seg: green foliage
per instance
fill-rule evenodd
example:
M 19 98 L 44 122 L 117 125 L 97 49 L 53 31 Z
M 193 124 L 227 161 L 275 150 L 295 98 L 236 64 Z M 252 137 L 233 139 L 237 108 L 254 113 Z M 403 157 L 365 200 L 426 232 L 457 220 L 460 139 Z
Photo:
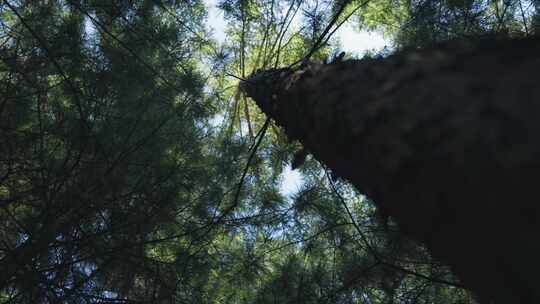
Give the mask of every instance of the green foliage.
M 382 30 L 387 37 L 393 37 L 396 47 L 417 47 L 428 46 L 441 41 L 457 38 L 485 35 L 512 36 L 530 36 L 538 34 L 537 20 L 539 11 L 535 6 L 534 1 L 486 1 L 464 0 L 428 1 L 384 1 L 372 0 L 366 7 L 357 14 L 359 18 L 359 28 L 364 28 L 370 30 Z
M 204 170 L 209 131 L 204 129 L 205 120 L 212 112 L 207 100 L 201 99 L 204 82 L 193 61 L 182 59 L 198 50 L 178 47 L 179 41 L 193 39 L 190 32 L 180 31 L 177 25 L 165 22 L 155 11 L 156 6 L 148 2 L 118 7 L 108 2 L 85 3 L 69 2 L 64 6 L 53 2 L 33 3 L 2 5 L 2 15 L 10 16 L 4 20 L 1 69 L 2 97 L 1 106 L 2 158 L 0 168 L 2 178 L 1 211 L 3 243 L 0 285 L 13 301 L 33 303 L 53 301 L 93 301 L 113 295 L 135 299 L 167 298 L 177 288 L 171 284 L 179 274 L 175 272 L 175 265 L 161 264 L 162 257 L 152 257 L 156 237 L 166 238 L 181 231 L 194 229 L 199 224 L 193 210 L 202 209 L 196 195 L 211 181 L 211 172 Z M 189 8 L 193 29 L 201 23 L 202 15 Z M 168 230 L 183 214 L 187 212 L 192 219 Z M 181 13 L 185 8 L 169 5 L 168 9 Z M 144 37 L 155 37 L 156 42 Z M 183 248 L 166 250 L 174 252 Z M 190 235 L 183 242 L 188 244 Z

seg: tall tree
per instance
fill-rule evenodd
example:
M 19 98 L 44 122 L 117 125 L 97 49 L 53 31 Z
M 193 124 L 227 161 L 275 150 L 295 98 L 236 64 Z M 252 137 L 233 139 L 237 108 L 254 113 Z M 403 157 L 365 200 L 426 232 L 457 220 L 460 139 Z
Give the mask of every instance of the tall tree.
M 374 200 L 381 212 L 398 222 L 401 231 L 424 243 L 435 256 L 447 262 L 465 285 L 476 293 L 482 303 L 537 303 L 540 297 L 535 285 L 540 265 L 536 257 L 540 252 L 540 240 L 537 235 L 540 212 L 535 196 L 539 165 L 538 123 L 540 92 L 535 80 L 539 78 L 538 54 L 540 46 L 539 39 L 509 40 L 484 39 L 479 41 L 452 41 L 431 49 L 406 51 L 383 59 L 371 59 L 323 64 L 309 64 L 293 68 L 273 69 L 256 73 L 241 84 L 244 91 L 255 100 L 261 109 L 283 127 L 291 139 L 297 139 L 319 160 L 328 166 L 337 175 L 347 179 Z

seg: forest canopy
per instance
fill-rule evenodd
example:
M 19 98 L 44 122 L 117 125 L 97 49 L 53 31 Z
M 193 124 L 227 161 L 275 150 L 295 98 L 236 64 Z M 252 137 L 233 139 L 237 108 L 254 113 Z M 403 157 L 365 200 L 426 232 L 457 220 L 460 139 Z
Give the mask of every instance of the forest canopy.
M 540 2 L 533 0 L 484 1 L 480 0 L 306 0 L 223 0 L 217 4 L 226 21 L 225 42 L 217 42 L 210 33 L 205 2 L 197 0 L 183 1 L 142 0 L 138 1 L 47 1 L 3 0 L 0 5 L 0 303 L 476 303 L 477 299 L 443 261 L 433 258 L 427 248 L 403 234 L 395 221 L 376 208 L 365 194 L 308 154 L 301 144 L 270 119 L 238 88 L 253 72 L 312 62 L 336 62 L 357 58 L 342 53 L 335 32 L 346 23 L 360 30 L 377 31 L 392 43 L 391 48 L 363 54 L 365 60 L 376 60 L 405 49 L 427 48 L 447 40 L 487 37 L 528 39 L 540 32 Z M 294 193 L 282 193 L 284 174 L 291 166 L 302 175 L 303 183 Z

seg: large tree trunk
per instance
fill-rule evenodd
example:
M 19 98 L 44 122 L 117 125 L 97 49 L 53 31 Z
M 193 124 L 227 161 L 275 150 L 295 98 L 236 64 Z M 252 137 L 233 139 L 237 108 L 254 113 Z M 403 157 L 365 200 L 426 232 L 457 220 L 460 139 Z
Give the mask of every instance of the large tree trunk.
M 453 41 L 428 50 L 410 50 L 382 59 L 356 60 L 326 64 L 308 64 L 299 68 L 271 70 L 256 73 L 241 85 L 245 92 L 255 100 L 263 111 L 281 125 L 290 137 L 299 140 L 320 161 L 368 195 L 383 212 L 396 220 L 402 231 L 425 244 L 434 256 L 447 262 L 462 282 L 478 295 L 483 303 L 540 303 L 540 288 L 537 284 L 540 273 L 540 207 L 538 195 L 540 188 L 540 39 L 526 40 L 501 40 Z

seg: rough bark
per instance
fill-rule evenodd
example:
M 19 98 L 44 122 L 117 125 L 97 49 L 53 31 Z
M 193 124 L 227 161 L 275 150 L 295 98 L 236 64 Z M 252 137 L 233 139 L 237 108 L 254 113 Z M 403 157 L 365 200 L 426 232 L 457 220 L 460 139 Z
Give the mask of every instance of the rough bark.
M 368 195 L 383 212 L 397 221 L 402 231 L 425 244 L 434 256 L 447 262 L 463 283 L 476 293 L 482 303 L 540 303 L 540 289 L 537 284 L 540 267 L 540 206 L 538 196 L 540 174 L 540 39 L 498 40 L 481 39 L 476 41 L 452 41 L 427 50 L 407 50 L 384 59 L 354 60 L 329 64 L 312 63 L 299 67 L 255 72 L 242 86 L 243 90 L 254 99 L 263 111 L 281 125 L 292 139 L 299 139 L 313 156 Z

